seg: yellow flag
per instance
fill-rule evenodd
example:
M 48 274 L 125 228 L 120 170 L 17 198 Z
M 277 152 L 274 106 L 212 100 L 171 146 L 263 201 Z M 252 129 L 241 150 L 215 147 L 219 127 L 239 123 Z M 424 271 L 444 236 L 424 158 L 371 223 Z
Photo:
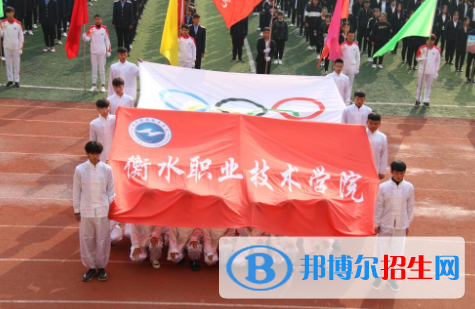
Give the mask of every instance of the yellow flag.
M 160 49 L 160 53 L 169 60 L 170 64 L 177 66 L 178 64 L 178 5 L 177 0 L 170 0 L 167 14 L 164 26 L 161 43 Z

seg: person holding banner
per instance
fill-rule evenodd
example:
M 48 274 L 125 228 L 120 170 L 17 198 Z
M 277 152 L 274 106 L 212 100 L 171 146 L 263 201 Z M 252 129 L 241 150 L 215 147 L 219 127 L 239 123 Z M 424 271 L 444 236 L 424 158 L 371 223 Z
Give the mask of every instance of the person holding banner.
M 219 240 L 223 237 L 234 237 L 237 229 L 231 228 L 230 229 L 224 228 L 208 228 L 203 230 L 203 242 L 204 260 L 207 265 L 211 266 L 218 262 L 218 252 Z
M 105 268 L 108 262 L 110 254 L 111 242 L 109 227 L 110 225 L 108 216 L 110 205 L 113 201 L 115 197 L 114 188 L 114 182 L 111 167 L 99 160 L 103 147 L 100 142 L 90 141 L 85 146 L 88 161 L 77 166 L 75 170 L 73 186 L 73 201 L 74 215 L 79 224 L 80 252 L 83 265 L 88 268 L 87 273 L 83 275 L 82 281 L 86 282 L 91 281 L 94 276 L 98 275 L 99 281 L 106 281 L 108 278 Z
M 112 82 L 115 78 L 123 78 L 125 85 L 124 92 L 129 95 L 135 100 L 137 96 L 137 76 L 139 76 L 140 71 L 138 67 L 134 64 L 127 61 L 128 57 L 128 50 L 124 47 L 119 47 L 117 50 L 117 54 L 119 61 L 111 66 L 110 70 L 108 88 L 108 95 L 110 96 L 114 94 Z M 138 59 L 139 62 L 143 60 Z
M 381 118 L 380 114 L 376 113 L 371 113 L 368 115 L 367 126 L 367 133 L 370 144 L 371 147 L 375 165 L 380 179 L 384 179 L 386 173 L 388 161 L 388 145 L 387 138 L 385 134 L 379 131 L 379 128 L 381 124 Z
M 158 226 L 154 226 L 139 224 L 128 224 L 130 229 L 131 247 L 130 259 L 135 262 L 143 262 L 147 257 L 147 250 L 148 250 L 150 258 L 151 263 L 153 268 L 157 269 L 161 267 L 159 260 L 161 258 L 164 241 L 163 235 L 165 228 Z
M 113 87 L 115 92 L 111 97 L 110 95 L 107 99 L 110 103 L 111 107 L 110 108 L 110 113 L 111 115 L 115 115 L 118 108 L 118 107 L 122 106 L 127 107 L 134 107 L 134 99 L 130 96 L 129 95 L 124 93 L 124 80 L 121 78 L 115 78 L 112 82 Z
M 346 124 L 362 125 L 367 126 L 368 114 L 372 113 L 372 109 L 364 104 L 365 100 L 365 92 L 361 91 L 357 91 L 354 95 L 354 104 L 346 107 L 343 111 L 341 123 Z
M 257 48 L 258 54 L 256 58 L 256 74 L 270 74 L 272 56 L 275 54 L 276 47 L 274 41 L 270 39 L 270 28 L 266 26 L 263 30 L 263 38 L 260 38 L 257 42 Z
M 435 39 L 435 35 L 431 35 L 431 37 L 427 39 L 427 44 L 422 46 L 418 50 L 417 55 L 417 59 L 420 63 L 418 74 L 418 81 L 416 95 L 416 101 L 415 106 L 419 106 L 421 98 L 422 90 L 422 86 L 426 87 L 425 88 L 424 93 L 424 106 L 429 108 L 430 104 L 429 103 L 431 90 L 433 81 L 438 75 L 441 60 L 440 49 L 434 45 Z
M 2 20 L 0 26 L 0 35 L 3 40 L 3 45 L 5 53 L 5 61 L 6 65 L 8 82 L 5 87 L 20 87 L 20 58 L 22 53 L 24 41 L 24 37 L 21 23 L 14 18 L 15 10 L 13 7 L 7 7 L 5 10 L 6 19 Z
M 184 252 L 186 247 L 187 252 L 190 259 L 190 268 L 194 271 L 199 271 L 201 267 L 199 260 L 201 256 L 202 249 L 201 240 L 202 234 L 202 230 L 197 228 L 175 227 L 169 227 L 168 231 L 169 243 L 168 257 L 167 258 L 170 262 L 181 264 L 184 260 Z
M 350 98 L 351 96 L 351 91 L 349 79 L 346 75 L 342 73 L 344 65 L 344 61 L 341 59 L 336 59 L 333 65 L 334 70 L 335 71 L 328 75 L 328 76 L 334 79 L 340 94 L 345 104 L 348 106 L 351 104 Z

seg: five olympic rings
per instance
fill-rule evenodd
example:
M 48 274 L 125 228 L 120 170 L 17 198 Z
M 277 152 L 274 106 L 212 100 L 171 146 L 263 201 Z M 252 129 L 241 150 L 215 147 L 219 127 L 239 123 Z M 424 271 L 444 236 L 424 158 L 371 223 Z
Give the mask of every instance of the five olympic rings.
M 259 116 L 263 116 L 269 112 L 277 112 L 287 119 L 297 120 L 310 119 L 317 117 L 325 111 L 325 106 L 319 101 L 311 98 L 301 97 L 296 97 L 284 99 L 277 102 L 270 108 L 268 108 L 263 105 L 248 99 L 240 98 L 230 98 L 224 99 L 218 102 L 213 106 L 200 97 L 192 93 L 175 89 L 170 89 L 168 90 L 164 90 L 159 93 L 160 98 L 167 107 L 173 110 L 185 110 L 172 104 L 172 103 L 166 100 L 165 95 L 172 93 L 179 93 L 190 97 L 200 102 L 201 104 L 193 106 L 189 106 L 186 110 L 190 111 L 200 111 L 217 110 L 223 113 L 233 113 L 242 114 L 241 112 L 223 107 L 224 104 L 231 102 L 245 102 L 254 105 L 257 109 L 251 111 L 246 113 L 248 115 Z M 280 106 L 291 101 L 308 101 L 318 106 L 319 110 L 310 115 L 303 117 L 300 116 L 299 112 L 289 109 L 281 109 Z

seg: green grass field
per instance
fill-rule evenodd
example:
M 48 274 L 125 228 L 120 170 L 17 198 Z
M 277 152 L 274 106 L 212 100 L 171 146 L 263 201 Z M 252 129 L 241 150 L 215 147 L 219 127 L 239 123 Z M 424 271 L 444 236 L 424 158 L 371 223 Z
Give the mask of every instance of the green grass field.
M 400 62 L 400 55 L 387 54 L 384 61 L 385 69 L 373 69 L 364 54 L 360 74 L 356 77 L 353 90 L 362 89 L 366 91 L 368 104 L 375 110 L 386 115 L 467 118 L 475 118 L 474 84 L 465 84 L 465 73 L 456 73 L 447 66 L 442 66 L 439 77 L 435 80 L 431 97 L 431 108 L 416 108 L 412 106 L 417 80 L 417 72 L 409 71 Z M 21 84 L 26 86 L 19 89 L 0 88 L 0 98 L 18 98 L 42 100 L 92 102 L 104 95 L 97 93 L 91 93 L 80 90 L 68 90 L 42 89 L 37 87 L 83 88 L 83 58 L 82 45 L 78 58 L 68 60 L 64 50 L 65 37 L 62 46 L 57 46 L 57 53 L 43 53 L 43 35 L 40 26 L 34 32 L 33 36 L 26 36 L 25 47 L 22 57 L 21 70 Z M 247 56 L 243 51 L 245 63 L 230 63 L 231 53 L 231 42 L 228 31 L 212 0 L 197 0 L 197 10 L 202 17 L 202 25 L 207 28 L 206 54 L 202 65 L 202 69 L 232 72 L 252 73 Z M 130 60 L 135 63 L 137 58 L 142 58 L 147 61 L 162 63 L 167 63 L 166 59 L 158 53 L 168 2 L 164 0 L 149 0 L 139 24 L 138 34 L 134 43 Z M 286 46 L 283 65 L 273 65 L 272 74 L 297 75 L 323 75 L 323 68 L 317 70 L 315 53 L 306 49 L 305 39 L 296 37 L 297 29 L 291 28 L 288 42 Z M 109 28 L 113 51 L 117 48 L 115 31 L 111 27 L 112 1 L 100 0 L 89 8 L 90 21 L 95 13 L 100 13 L 104 18 L 104 24 Z M 251 16 L 249 26 L 249 43 L 255 58 L 255 47 L 260 34 L 257 30 L 258 16 Z M 86 48 L 87 88 L 91 87 L 89 48 L 88 44 Z M 107 66 L 116 61 L 114 53 L 108 60 Z

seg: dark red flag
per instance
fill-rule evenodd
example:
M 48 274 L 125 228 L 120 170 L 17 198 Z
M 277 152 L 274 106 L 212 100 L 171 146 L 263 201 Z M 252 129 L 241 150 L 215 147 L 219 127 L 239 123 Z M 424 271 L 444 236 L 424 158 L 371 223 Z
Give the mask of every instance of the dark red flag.
M 68 35 L 65 47 L 68 59 L 70 59 L 78 56 L 79 49 L 81 36 L 81 27 L 85 24 L 89 24 L 87 4 L 87 0 L 76 0 L 74 6 Z

